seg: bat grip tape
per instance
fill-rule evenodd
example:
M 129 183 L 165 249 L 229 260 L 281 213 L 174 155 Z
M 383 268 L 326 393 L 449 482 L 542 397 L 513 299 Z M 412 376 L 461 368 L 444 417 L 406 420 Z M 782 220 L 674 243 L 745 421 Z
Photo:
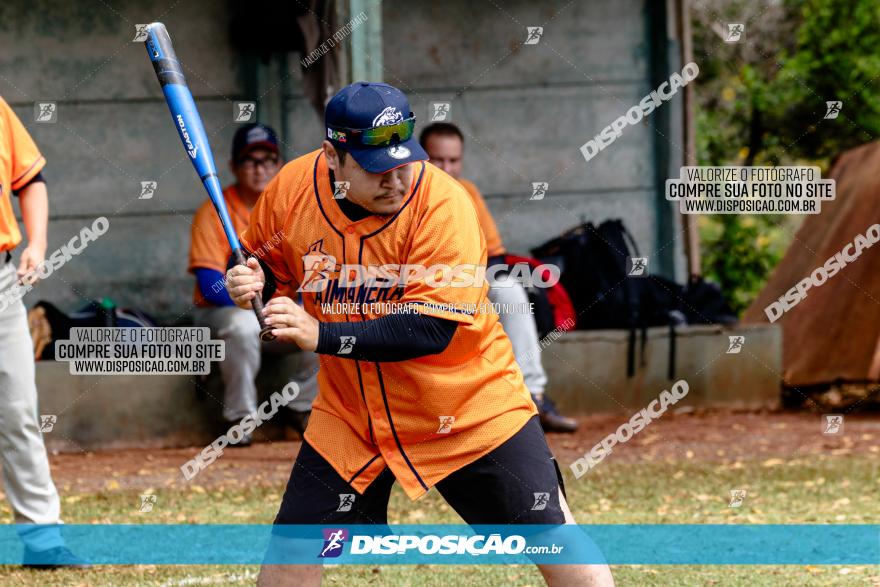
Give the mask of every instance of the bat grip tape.
M 260 295 L 256 295 L 252 301 L 252 307 L 260 326 L 260 338 L 264 341 L 270 341 L 275 340 L 275 336 L 272 332 L 271 326 L 267 325 L 263 313 L 264 306 Z M 247 265 L 247 261 L 241 249 L 236 249 L 234 252 L 236 263 L 242 265 Z

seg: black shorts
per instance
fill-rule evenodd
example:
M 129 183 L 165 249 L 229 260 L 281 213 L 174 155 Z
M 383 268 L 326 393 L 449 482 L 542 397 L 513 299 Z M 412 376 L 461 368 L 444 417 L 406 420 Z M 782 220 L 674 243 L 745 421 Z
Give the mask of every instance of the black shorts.
M 510 439 L 483 457 L 451 474 L 437 484 L 436 488 L 452 508 L 470 525 L 487 524 L 564 524 L 564 516 L 560 507 L 559 490 L 564 491 L 560 470 L 548 447 L 538 419 L 534 416 Z M 393 473 L 386 467 L 361 496 L 341 477 L 325 459 L 304 440 L 292 471 L 275 523 L 287 525 L 314 524 L 358 525 L 363 524 L 387 524 L 387 510 L 391 489 L 395 481 Z

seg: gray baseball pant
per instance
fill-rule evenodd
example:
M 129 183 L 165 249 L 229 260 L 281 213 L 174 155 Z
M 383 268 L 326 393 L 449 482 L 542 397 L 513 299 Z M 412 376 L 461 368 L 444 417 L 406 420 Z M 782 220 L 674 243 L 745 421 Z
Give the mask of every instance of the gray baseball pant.
M 259 338 L 260 326 L 252 310 L 246 310 L 233 306 L 197 308 L 194 313 L 195 326 L 209 327 L 213 337 L 225 341 L 225 360 L 220 362 L 220 369 L 225 389 L 223 403 L 223 417 L 228 421 L 238 421 L 257 410 L 257 398 L 256 377 L 261 365 L 261 352 L 278 353 L 300 352 L 296 345 L 280 343 L 262 343 Z M 317 374 L 318 362 L 314 353 L 308 353 L 309 357 L 303 357 L 302 366 L 295 380 L 300 387 L 300 394 L 287 407 L 295 411 L 308 411 L 317 394 Z
M 528 296 L 522 284 L 504 272 L 490 282 L 488 297 L 493 304 L 504 305 L 517 310 L 507 312 L 499 311 L 499 319 L 512 345 L 516 360 L 522 372 L 525 384 L 532 396 L 543 396 L 548 379 L 541 360 L 541 351 L 537 329 L 534 318 L 527 310 L 529 302 Z
M 21 540 L 33 550 L 44 550 L 64 545 L 58 527 L 53 525 L 60 523 L 60 499 L 51 477 L 48 459 L 39 423 L 34 356 L 25 307 L 21 300 L 9 294 L 17 280 L 16 267 L 10 262 L 6 262 L 6 253 L 0 253 L 0 350 L 0 454 L 5 493 L 14 515 Z M 27 527 L 32 524 L 51 525 L 44 527 Z

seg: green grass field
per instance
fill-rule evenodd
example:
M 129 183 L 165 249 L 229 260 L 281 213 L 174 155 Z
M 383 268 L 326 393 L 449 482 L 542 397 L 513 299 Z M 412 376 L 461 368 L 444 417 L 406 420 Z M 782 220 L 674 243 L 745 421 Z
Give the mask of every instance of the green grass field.
M 694 463 L 604 463 L 580 481 L 567 476 L 568 499 L 580 523 L 878 523 L 880 508 L 880 462 L 875 455 L 827 456 L 785 460 L 771 458 L 730 464 Z M 188 489 L 156 489 L 158 500 L 151 513 L 138 513 L 139 492 L 122 490 L 65 497 L 63 507 L 67 523 L 271 523 L 277 508 L 283 486 L 227 489 L 192 486 Z M 880 585 L 880 566 L 628 566 L 612 568 L 619 586 L 679 585 L 683 586 L 726 585 L 756 587 L 768 585 Z M 105 566 L 86 571 L 35 572 L 13 567 L 0 568 L 0 585 L 87 585 L 106 586 L 243 585 L 254 584 L 258 569 L 254 566 Z M 325 573 L 325 585 L 468 586 L 544 585 L 539 573 L 533 567 L 439 566 L 331 567 Z M 410 502 L 396 486 L 389 513 L 392 523 L 461 523 L 435 491 L 417 502 Z M 733 488 L 747 489 L 748 496 L 741 508 L 728 508 L 728 491 Z

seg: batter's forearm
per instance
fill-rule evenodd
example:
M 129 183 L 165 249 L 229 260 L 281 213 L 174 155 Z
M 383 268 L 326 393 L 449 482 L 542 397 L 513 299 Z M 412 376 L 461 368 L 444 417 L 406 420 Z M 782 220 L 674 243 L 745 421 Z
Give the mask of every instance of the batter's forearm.
M 30 183 L 18 192 L 23 221 L 28 240 L 28 245 L 38 246 L 45 250 L 47 244 L 48 208 L 48 195 L 46 185 L 43 181 Z
M 457 322 L 419 314 L 392 314 L 375 319 L 355 322 L 321 322 L 319 329 L 319 338 L 316 352 L 351 359 L 381 362 L 396 362 L 441 353 L 448 345 L 457 328 Z

